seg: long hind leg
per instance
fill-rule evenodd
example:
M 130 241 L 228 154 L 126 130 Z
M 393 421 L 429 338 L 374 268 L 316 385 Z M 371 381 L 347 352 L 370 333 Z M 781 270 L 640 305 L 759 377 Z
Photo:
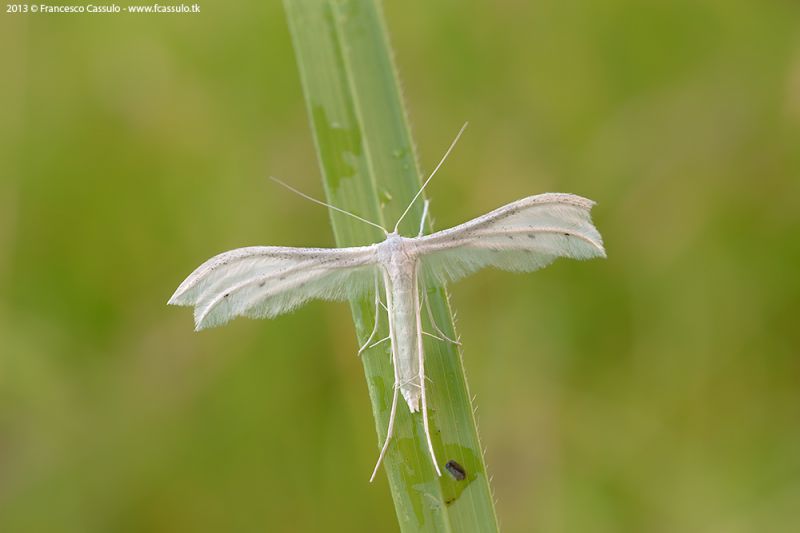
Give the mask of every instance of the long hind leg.
M 369 481 L 373 481 L 388 449 L 393 433 L 400 383 L 396 359 L 396 344 L 394 334 L 394 325 L 392 315 L 393 304 L 390 292 L 389 278 L 385 275 L 385 285 L 389 322 L 389 337 L 391 341 L 391 345 L 392 363 L 394 374 L 393 396 L 391 409 L 389 418 L 387 434 L 376 464 Z
M 421 390 L 422 413 L 423 417 L 423 424 L 429 451 L 434 467 L 438 475 L 442 476 L 438 464 L 433 447 L 429 424 L 425 382 L 426 378 L 424 370 L 424 353 L 422 329 L 421 316 L 421 308 L 418 288 L 415 286 L 418 279 L 417 273 L 415 271 L 415 281 L 414 294 L 416 317 L 417 350 L 419 361 L 419 382 Z
M 378 459 L 370 478 L 370 483 L 373 481 L 387 451 L 393 432 L 399 388 L 397 373 L 395 369 L 395 382 L 391 409 L 390 413 L 388 431 Z

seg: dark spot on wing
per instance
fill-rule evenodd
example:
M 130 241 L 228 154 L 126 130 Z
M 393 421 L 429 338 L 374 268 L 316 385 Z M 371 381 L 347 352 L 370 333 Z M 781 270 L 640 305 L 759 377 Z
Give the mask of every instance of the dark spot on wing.
M 536 235 L 532 233 L 530 233 L 526 235 L 529 237 L 527 238 L 534 239 L 536 238 Z
M 224 298 L 228 298 L 230 294 L 231 293 L 225 293 L 224 296 Z
M 445 499 L 445 504 L 448 506 L 452 504 L 456 499 L 455 497 L 451 497 L 446 500 Z
M 463 466 L 462 466 L 454 460 L 449 460 L 445 466 L 446 470 L 450 473 L 453 478 L 458 481 L 463 481 L 466 477 L 466 472 Z
M 263 282 L 259 283 L 259 287 L 264 287 L 266 283 L 266 281 L 261 281 Z

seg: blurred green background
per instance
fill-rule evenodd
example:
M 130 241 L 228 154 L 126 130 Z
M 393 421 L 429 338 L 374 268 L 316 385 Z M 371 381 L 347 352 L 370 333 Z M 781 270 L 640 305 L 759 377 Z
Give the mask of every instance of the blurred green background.
M 503 530 L 550 532 L 795 532 L 800 523 L 800 4 L 786 0 L 737 0 L 468 2 L 387 2 L 385 10 L 423 169 L 430 170 L 465 119 L 472 125 L 429 191 L 436 228 L 448 227 L 523 196 L 546 191 L 573 192 L 596 199 L 595 220 L 607 243 L 608 261 L 562 262 L 531 276 L 484 271 L 451 288 Z M 326 211 L 264 180 L 271 173 L 318 197 L 321 184 L 281 3 L 203 3 L 201 15 L 0 15 L 0 511 L 0 532 L 392 531 L 397 523 L 385 479 L 366 483 L 377 453 L 377 442 L 348 306 L 320 301 L 272 321 L 237 320 L 223 328 L 194 334 L 190 310 L 164 305 L 176 286 L 198 263 L 223 250 L 252 244 L 333 245 Z

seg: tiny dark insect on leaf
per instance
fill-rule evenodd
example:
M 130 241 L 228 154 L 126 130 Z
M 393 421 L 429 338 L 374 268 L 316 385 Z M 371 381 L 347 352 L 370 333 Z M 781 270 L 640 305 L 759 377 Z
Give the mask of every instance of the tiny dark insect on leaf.
M 466 472 L 463 466 L 453 460 L 449 460 L 445 466 L 446 469 L 455 480 L 460 481 L 466 479 Z

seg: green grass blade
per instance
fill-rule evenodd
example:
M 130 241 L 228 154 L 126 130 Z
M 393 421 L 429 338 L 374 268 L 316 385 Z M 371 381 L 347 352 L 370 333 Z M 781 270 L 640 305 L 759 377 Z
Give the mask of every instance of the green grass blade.
M 390 229 L 420 186 L 421 179 L 380 9 L 373 0 L 284 0 L 328 201 Z M 426 338 L 426 368 L 433 439 L 443 476 L 437 478 L 426 448 L 420 413 L 411 414 L 401 399 L 398 409 L 394 438 L 384 463 L 402 531 L 497 531 L 497 520 L 460 355 L 455 346 Z M 366 351 L 362 357 L 380 443 L 386 434 L 392 394 L 393 375 L 387 343 Z M 385 237 L 377 229 L 339 213 L 331 212 L 332 225 L 338 246 L 360 245 L 380 241 Z M 444 288 L 427 288 L 437 325 L 450 336 L 455 336 L 452 318 Z M 374 306 L 371 301 L 351 302 L 359 341 L 365 341 L 372 328 Z M 423 206 L 419 201 L 402 223 L 400 233 L 407 236 L 416 235 Z M 458 482 L 443 469 L 447 460 L 455 460 L 466 469 L 467 478 Z M 384 317 L 378 339 L 387 335 Z

